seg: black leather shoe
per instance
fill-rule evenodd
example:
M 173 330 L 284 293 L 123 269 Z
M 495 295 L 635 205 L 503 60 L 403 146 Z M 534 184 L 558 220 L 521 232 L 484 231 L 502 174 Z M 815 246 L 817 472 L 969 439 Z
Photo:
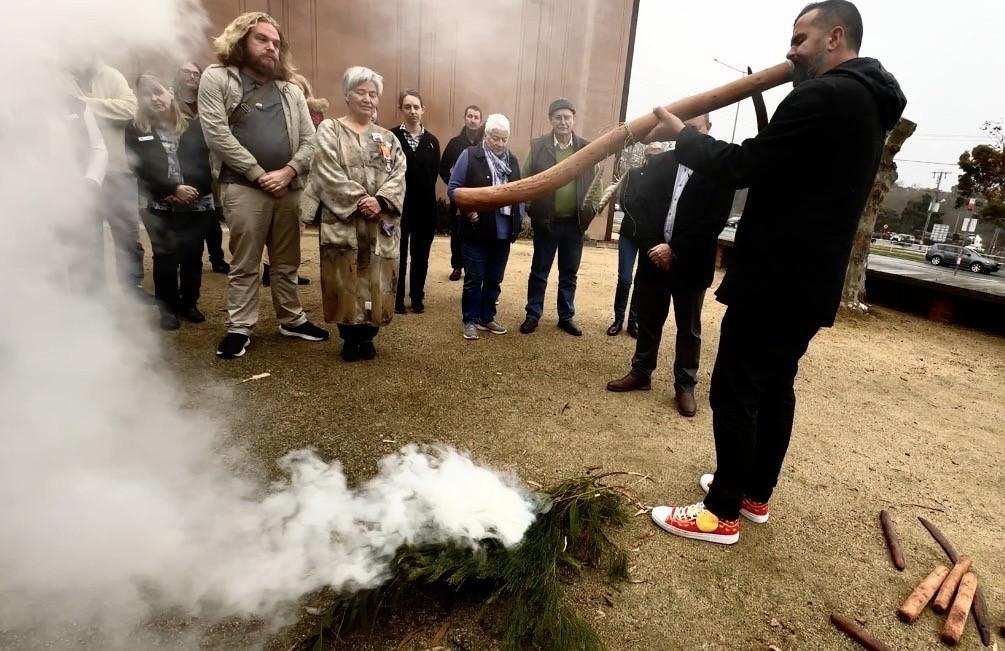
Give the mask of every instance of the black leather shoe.
M 394 310 L 396 314 L 404 314 L 407 312 L 406 307 L 404 304 L 396 304 Z
M 185 308 L 180 311 L 179 316 L 183 319 L 192 323 L 202 323 L 206 321 L 206 318 L 196 306 L 190 306 L 192 307 Z
M 527 317 L 524 322 L 520 325 L 519 329 L 521 333 L 525 334 L 529 334 L 533 332 L 537 329 L 538 325 L 538 319 L 531 317 Z
M 632 323 L 630 322 L 627 327 L 627 334 L 631 337 L 637 339 L 639 335 L 639 331 L 637 323 Z
M 214 273 L 225 274 L 229 274 L 230 270 L 230 266 L 227 262 L 223 261 L 218 261 L 214 262 L 211 262 L 211 268 Z
M 418 314 L 422 314 L 424 311 L 424 301 L 419 301 L 412 300 L 412 312 Z
M 561 321 L 558 323 L 558 327 L 569 334 L 577 337 L 582 336 L 583 332 L 571 319 L 566 321 Z
M 180 329 L 180 323 L 178 318 L 174 313 L 168 312 L 162 312 L 160 318 L 159 326 L 163 330 L 171 331 Z
M 605 333 L 609 336 L 616 336 L 622 331 L 623 327 L 623 323 L 619 321 L 615 321 L 609 327 Z
M 297 284 L 301 286 L 308 285 L 312 282 L 309 278 L 298 276 L 297 283 Z

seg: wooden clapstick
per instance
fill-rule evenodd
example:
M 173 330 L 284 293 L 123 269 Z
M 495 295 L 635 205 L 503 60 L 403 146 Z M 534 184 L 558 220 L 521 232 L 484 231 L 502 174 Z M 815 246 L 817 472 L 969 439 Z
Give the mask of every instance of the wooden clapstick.
M 950 571 L 947 567 L 940 565 L 935 568 L 914 590 L 897 612 L 898 616 L 902 621 L 910 623 L 915 621 L 937 592 Z
M 533 200 L 554 192 L 574 179 L 581 173 L 630 144 L 641 141 L 660 122 L 655 114 L 650 112 L 603 134 L 582 149 L 550 168 L 532 176 L 502 185 L 473 188 L 458 188 L 453 195 L 457 206 L 464 211 L 473 212 Z M 668 111 L 685 120 L 734 104 L 759 93 L 791 81 L 793 65 L 787 61 L 705 92 L 682 99 L 666 106 Z
M 959 588 L 943 630 L 941 637 L 942 641 L 951 646 L 955 646 L 962 636 L 973 601 L 977 587 L 977 579 L 973 573 L 967 572 L 959 583 Z
M 890 648 L 884 643 L 873 637 L 856 623 L 841 615 L 833 613 L 830 618 L 832 623 L 840 630 L 856 641 L 864 648 L 870 651 L 890 651 Z
M 942 614 L 946 612 L 952 603 L 957 588 L 963 576 L 972 569 L 972 558 L 965 556 L 961 556 L 942 585 L 932 605 L 933 610 L 937 613 Z
M 898 571 L 904 570 L 906 566 L 902 549 L 893 524 L 892 519 L 888 511 L 882 510 L 880 514 L 880 519 L 882 528 L 892 561 Z

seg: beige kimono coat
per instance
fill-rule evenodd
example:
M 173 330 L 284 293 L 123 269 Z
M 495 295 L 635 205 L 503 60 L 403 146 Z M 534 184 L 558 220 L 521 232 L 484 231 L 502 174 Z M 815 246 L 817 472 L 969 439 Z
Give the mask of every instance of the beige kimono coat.
M 397 280 L 401 213 L 404 199 L 406 160 L 398 140 L 390 131 L 373 124 L 365 134 L 358 134 L 335 119 L 326 119 L 319 124 L 316 137 L 316 151 L 301 202 L 302 221 L 311 222 L 320 209 L 320 242 L 322 291 L 325 322 L 346 325 L 386 325 L 392 320 Z M 358 201 L 369 195 L 377 198 L 385 208 L 378 221 L 367 221 L 357 210 Z

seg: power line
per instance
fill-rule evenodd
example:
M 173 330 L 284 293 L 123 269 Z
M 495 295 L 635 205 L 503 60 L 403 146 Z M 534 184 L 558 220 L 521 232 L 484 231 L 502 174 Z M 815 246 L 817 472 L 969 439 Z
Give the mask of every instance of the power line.
M 925 161 L 908 159 L 896 158 L 894 162 L 901 162 L 922 164 L 926 164 L 940 166 L 958 166 L 958 162 L 945 162 Z

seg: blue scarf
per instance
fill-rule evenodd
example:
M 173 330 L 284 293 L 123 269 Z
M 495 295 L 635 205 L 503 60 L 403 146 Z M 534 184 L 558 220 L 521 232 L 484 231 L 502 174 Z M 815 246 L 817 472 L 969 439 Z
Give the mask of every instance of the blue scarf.
M 493 185 L 499 185 L 507 183 L 512 170 L 509 164 L 509 152 L 505 151 L 505 159 L 498 156 L 483 142 L 482 146 L 491 170 Z

